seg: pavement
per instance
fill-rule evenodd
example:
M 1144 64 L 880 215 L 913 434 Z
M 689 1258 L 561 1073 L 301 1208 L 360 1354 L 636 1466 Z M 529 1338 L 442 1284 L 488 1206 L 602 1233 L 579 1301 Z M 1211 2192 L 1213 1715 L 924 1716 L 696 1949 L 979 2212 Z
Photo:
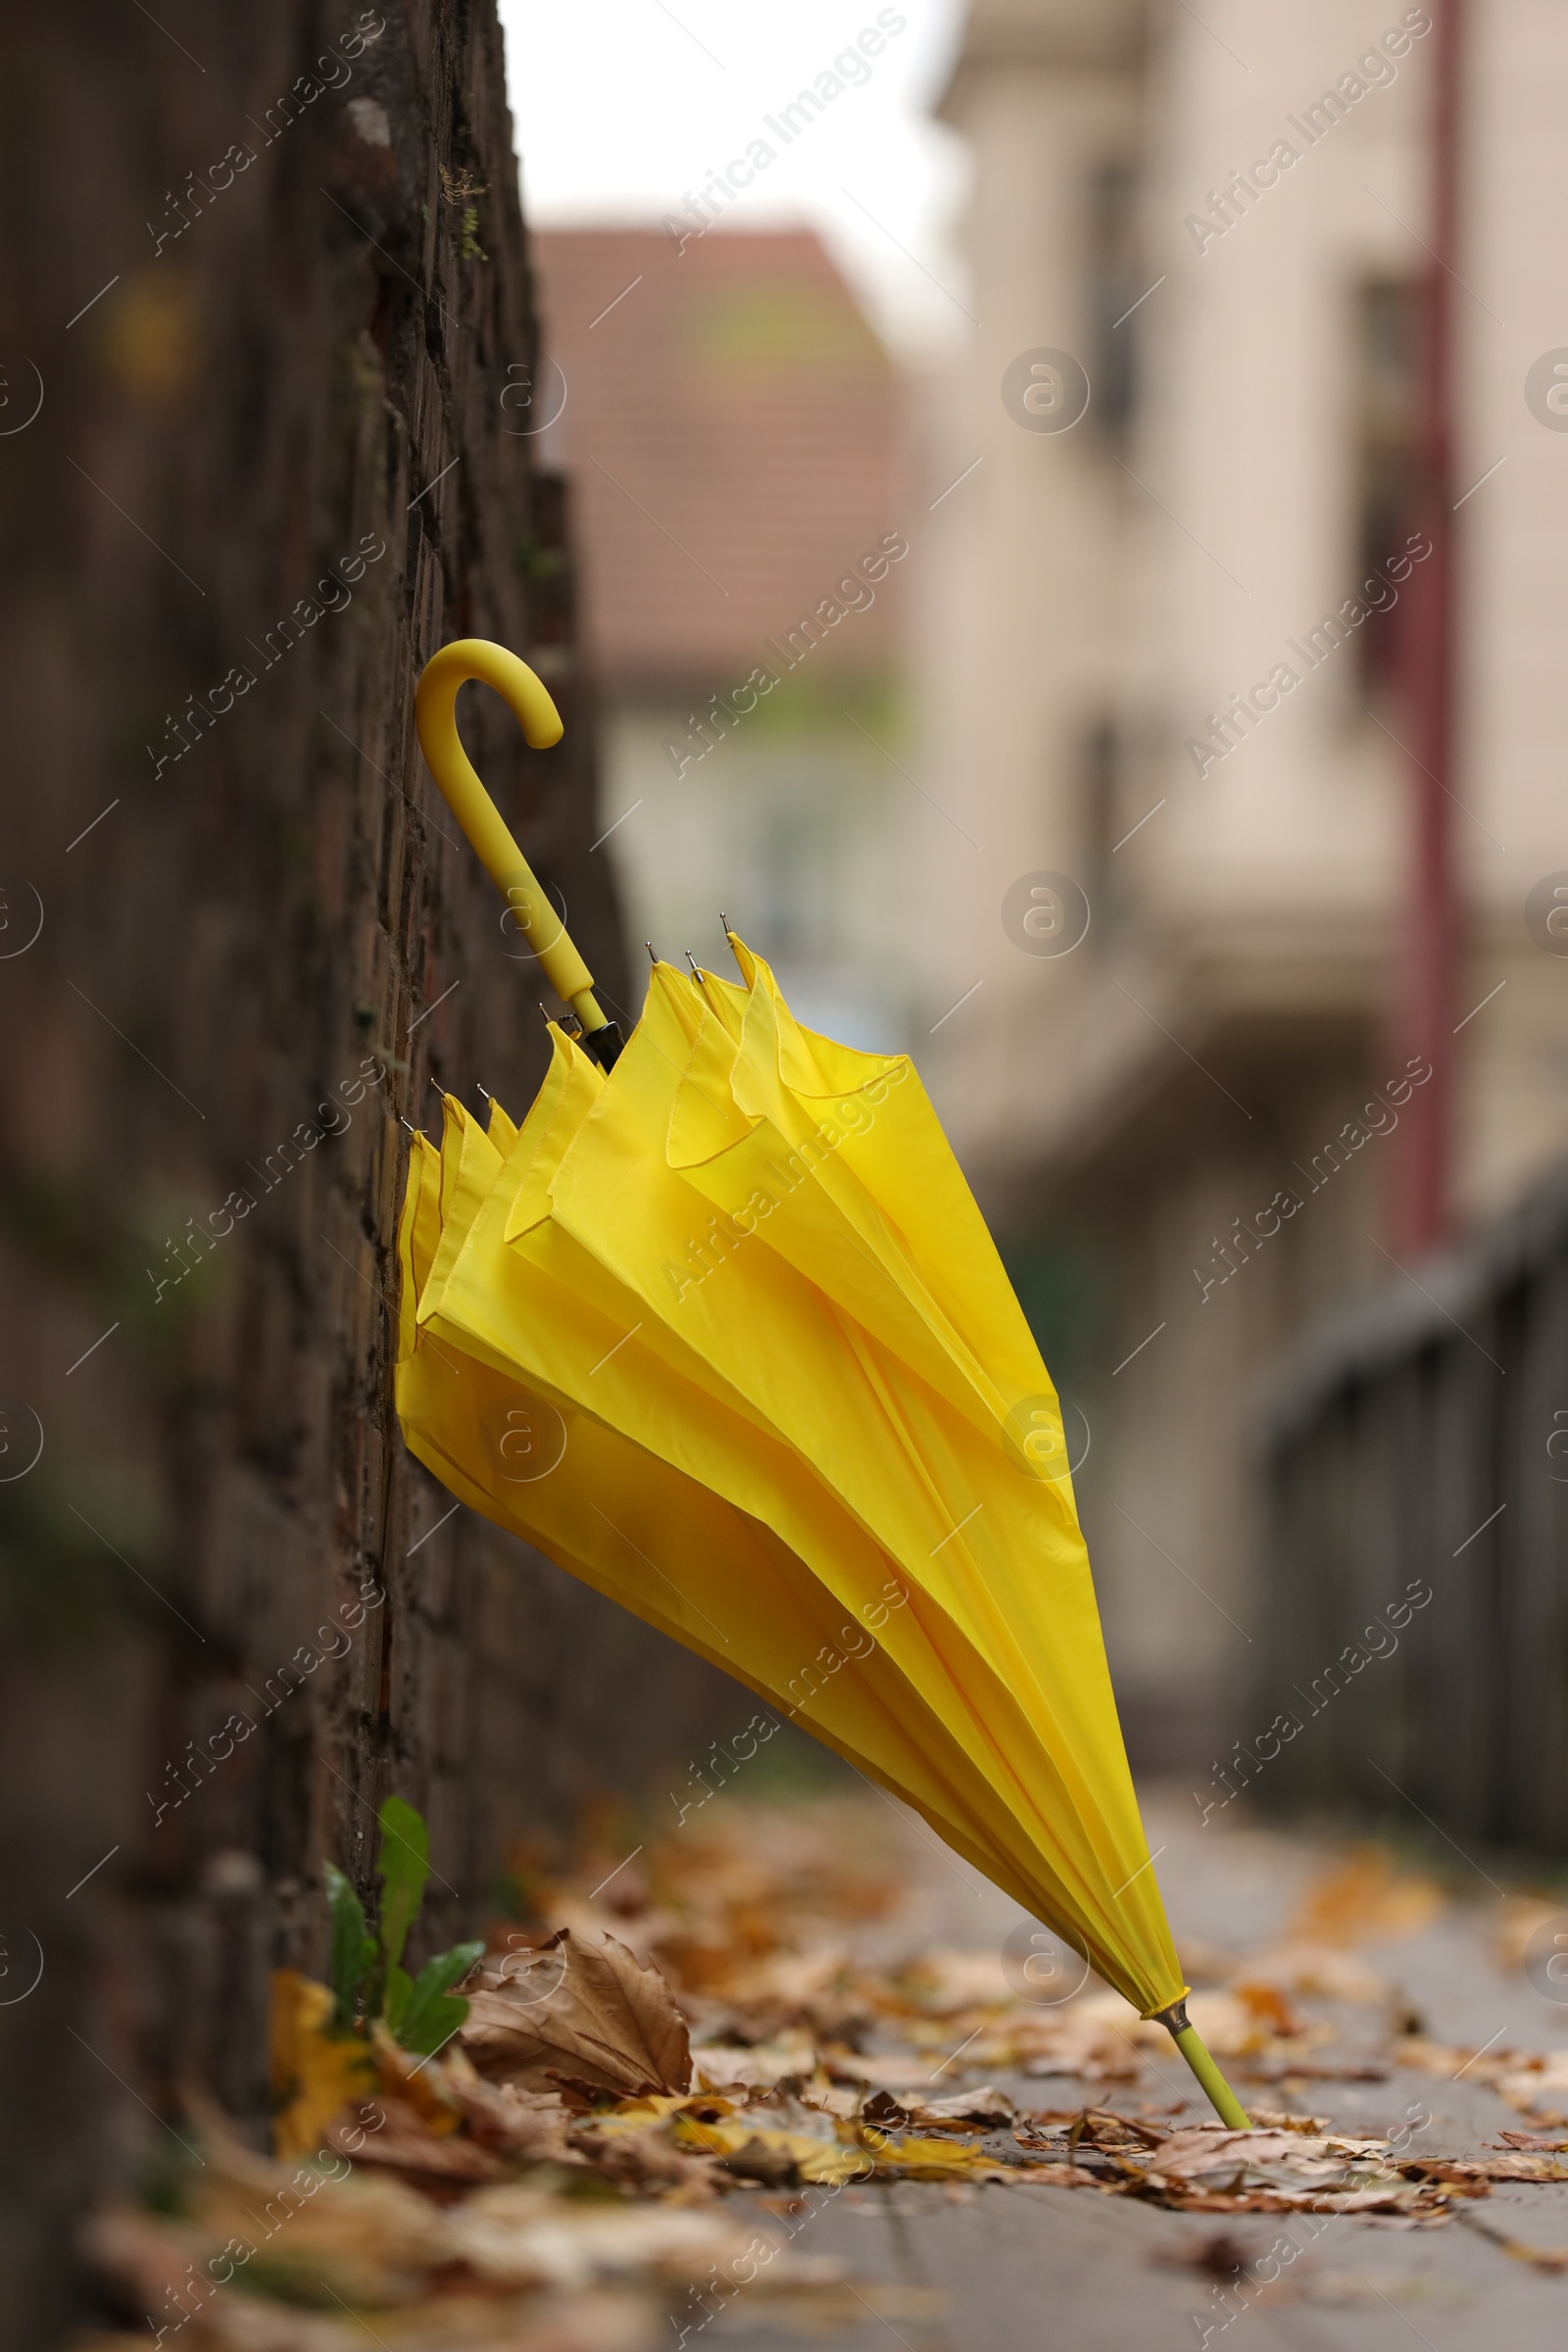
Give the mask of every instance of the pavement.
M 852 2284 L 808 2335 L 824 2352 L 1030 2352 L 1043 2345 L 1088 2352 L 1152 2352 L 1223 2344 L 1226 2352 L 1455 2352 L 1484 2343 L 1521 2352 L 1561 2352 L 1568 2343 L 1568 2279 L 1512 2255 L 1485 2230 L 1568 2254 L 1568 2184 L 1497 2183 L 1464 2215 L 1435 2227 L 1351 2215 L 1189 2215 L 1096 2190 L 879 2181 L 846 2188 L 801 2219 L 792 2242 L 798 2254 L 835 2257 L 849 2266 Z M 1355 1957 L 1393 1982 L 1396 2013 L 1417 2012 L 1427 2040 L 1524 2053 L 1568 2049 L 1568 2006 L 1544 1997 L 1496 1945 L 1503 1867 L 1454 1852 L 1446 1902 L 1418 1932 L 1357 1945 Z M 1200 1825 L 1187 1789 L 1143 1790 L 1147 1828 L 1179 1947 L 1244 1954 L 1275 1941 L 1305 1892 L 1346 1855 L 1328 1837 L 1219 1814 Z M 1339 2039 L 1319 2060 L 1357 2059 L 1383 2067 L 1383 2080 L 1261 2085 L 1226 2062 L 1243 2101 L 1327 2117 L 1339 2132 L 1402 2138 L 1422 2155 L 1477 2156 L 1504 2131 L 1533 2127 L 1465 2066 L 1437 2077 L 1394 2063 L 1388 2005 L 1372 2011 L 1306 1999 L 1298 2007 L 1335 2026 Z M 871 1936 L 997 1950 L 1022 1914 L 907 1818 L 886 1828 L 911 1890 L 906 1913 Z M 941 2088 L 994 2080 L 1024 2106 L 1060 2110 L 1083 2099 L 1132 2115 L 1186 2099 L 1192 2122 L 1209 2113 L 1173 2050 L 1133 2085 L 945 2071 Z M 743 2340 L 752 2352 L 799 2347 L 806 2320 L 744 2290 L 705 2326 L 698 2311 L 674 2336 L 687 2347 Z M 759 2219 L 778 2228 L 779 2200 L 757 2197 Z

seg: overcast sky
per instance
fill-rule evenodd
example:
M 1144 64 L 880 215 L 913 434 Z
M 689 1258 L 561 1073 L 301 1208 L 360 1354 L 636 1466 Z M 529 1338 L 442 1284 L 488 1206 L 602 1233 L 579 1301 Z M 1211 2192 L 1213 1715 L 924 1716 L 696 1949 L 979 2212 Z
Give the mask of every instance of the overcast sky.
M 965 324 L 953 296 L 964 294 L 950 236 L 966 178 L 961 147 L 927 112 L 943 83 L 961 25 L 964 0 L 792 0 L 789 8 L 750 0 L 500 0 L 527 214 L 539 225 L 659 220 L 760 138 L 774 150 L 726 215 L 743 227 L 806 221 L 819 228 L 885 334 L 910 356 L 939 345 Z M 806 127 L 787 141 L 769 124 L 868 30 L 886 45 L 868 60 L 860 50 L 835 76 L 845 86 Z

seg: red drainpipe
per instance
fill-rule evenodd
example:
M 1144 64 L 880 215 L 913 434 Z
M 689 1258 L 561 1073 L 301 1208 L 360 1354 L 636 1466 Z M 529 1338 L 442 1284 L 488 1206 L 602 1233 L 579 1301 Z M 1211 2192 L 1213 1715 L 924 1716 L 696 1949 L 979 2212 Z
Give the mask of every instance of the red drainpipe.
M 1454 294 L 1459 258 L 1459 101 L 1463 0 L 1428 0 L 1432 16 L 1431 200 L 1429 241 L 1435 258 L 1424 287 L 1417 347 L 1418 416 L 1413 522 L 1433 547 L 1407 582 L 1398 674 L 1404 740 L 1411 754 L 1412 854 L 1396 1020 L 1403 1054 L 1425 1055 L 1433 1076 L 1415 1091 L 1403 1114 L 1394 1208 L 1396 1246 L 1415 1253 L 1440 1246 L 1451 1232 L 1455 979 L 1460 940 L 1460 914 L 1453 857 L 1457 605 L 1454 454 Z

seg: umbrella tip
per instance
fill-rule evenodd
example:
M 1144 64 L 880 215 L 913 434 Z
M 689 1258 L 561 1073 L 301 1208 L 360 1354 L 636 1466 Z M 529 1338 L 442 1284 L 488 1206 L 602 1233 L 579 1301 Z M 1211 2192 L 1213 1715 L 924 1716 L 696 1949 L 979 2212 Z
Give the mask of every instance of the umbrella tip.
M 651 942 L 645 941 L 652 963 L 656 968 L 660 959 L 657 951 Z
M 704 976 L 695 961 L 692 952 L 689 948 L 683 951 L 690 965 L 694 979 L 701 986 L 704 982 Z
M 722 929 L 727 939 L 730 933 L 730 928 L 726 914 L 720 909 L 720 921 Z

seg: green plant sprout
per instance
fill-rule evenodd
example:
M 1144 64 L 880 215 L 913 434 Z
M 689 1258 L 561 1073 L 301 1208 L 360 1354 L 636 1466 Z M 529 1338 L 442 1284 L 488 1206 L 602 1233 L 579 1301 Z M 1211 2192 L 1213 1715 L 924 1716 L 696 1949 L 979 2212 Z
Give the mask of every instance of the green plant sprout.
M 407 1936 L 419 1911 L 429 1871 L 429 1834 L 422 1815 L 403 1798 L 391 1794 L 378 1809 L 381 1842 L 376 1871 L 382 1887 L 378 1936 L 370 1934 L 360 1899 L 346 1875 L 329 1861 L 323 1867 L 331 1933 L 329 1977 L 334 1998 L 332 2031 L 363 2034 L 378 2018 L 401 2046 L 423 2057 L 433 2056 L 455 2035 L 466 2018 L 469 2003 L 450 1989 L 468 1974 L 485 1949 L 482 1939 L 463 1942 L 429 1960 L 415 1980 L 401 1965 Z

